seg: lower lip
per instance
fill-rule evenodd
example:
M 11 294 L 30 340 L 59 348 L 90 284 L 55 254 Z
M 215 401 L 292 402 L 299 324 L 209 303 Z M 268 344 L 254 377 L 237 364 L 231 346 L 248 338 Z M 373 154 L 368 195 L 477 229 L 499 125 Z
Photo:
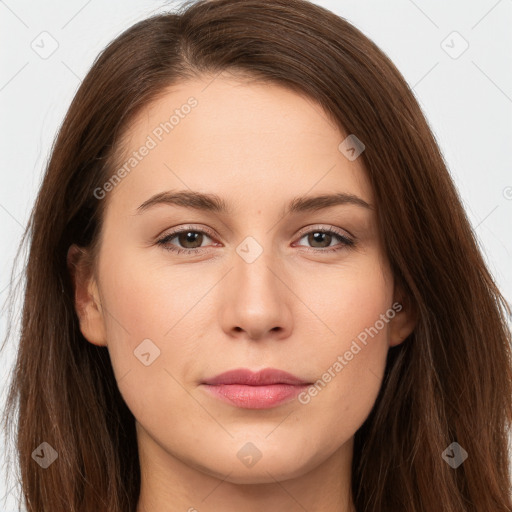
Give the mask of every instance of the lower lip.
M 274 407 L 294 398 L 302 391 L 307 389 L 308 385 L 299 385 L 279 384 L 254 386 L 237 384 L 221 385 L 204 385 L 206 389 L 219 398 L 241 408 L 256 409 L 264 409 Z

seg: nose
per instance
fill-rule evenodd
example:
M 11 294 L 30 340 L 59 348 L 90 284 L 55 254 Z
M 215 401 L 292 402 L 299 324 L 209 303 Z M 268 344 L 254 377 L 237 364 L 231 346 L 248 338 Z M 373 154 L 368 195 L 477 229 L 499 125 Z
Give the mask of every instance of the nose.
M 223 281 L 223 287 L 221 292 L 220 319 L 222 328 L 229 336 L 257 340 L 266 338 L 281 339 L 288 337 L 292 331 L 292 316 L 290 302 L 293 295 L 287 285 L 286 273 L 282 264 L 265 249 L 255 261 L 249 262 L 237 254 L 234 258 L 234 267 Z

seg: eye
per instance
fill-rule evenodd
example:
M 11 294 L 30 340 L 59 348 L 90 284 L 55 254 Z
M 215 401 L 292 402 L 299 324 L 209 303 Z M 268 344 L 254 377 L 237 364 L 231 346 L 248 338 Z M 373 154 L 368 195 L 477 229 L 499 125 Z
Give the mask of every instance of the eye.
M 316 252 L 329 252 L 338 251 L 346 248 L 355 246 L 355 241 L 342 233 L 333 229 L 317 228 L 302 234 L 300 240 L 306 237 L 308 242 L 312 245 L 311 249 Z M 337 239 L 340 243 L 336 244 L 338 245 L 331 246 L 331 242 L 336 241 Z
M 167 234 L 156 242 L 160 246 L 167 250 L 178 254 L 182 253 L 193 254 L 203 252 L 204 248 L 203 243 L 206 238 L 213 238 L 213 234 L 205 230 L 196 229 L 192 226 L 188 227 L 185 227 Z M 336 230 L 332 229 L 318 228 L 308 231 L 302 233 L 299 240 L 306 238 L 312 246 L 310 250 L 316 252 L 324 253 L 337 251 L 355 246 L 355 241 L 342 233 Z M 172 243 L 175 238 L 180 247 Z M 338 240 L 339 243 L 333 246 L 332 242 Z
M 201 251 L 202 243 L 205 237 L 210 238 L 210 234 L 206 231 L 196 229 L 192 227 L 189 228 L 185 227 L 185 229 L 176 230 L 166 235 L 157 241 L 157 244 L 162 246 L 167 250 L 177 253 L 186 253 L 193 254 Z M 182 245 L 182 247 L 177 247 L 170 242 L 174 239 L 177 239 L 178 243 Z

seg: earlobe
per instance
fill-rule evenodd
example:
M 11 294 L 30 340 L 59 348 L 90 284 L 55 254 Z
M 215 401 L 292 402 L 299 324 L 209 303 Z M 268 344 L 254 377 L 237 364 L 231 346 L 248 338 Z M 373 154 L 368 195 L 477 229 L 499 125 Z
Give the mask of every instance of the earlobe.
M 396 313 L 394 317 L 390 320 L 390 324 L 388 334 L 388 340 L 389 346 L 396 346 L 402 343 L 413 331 L 417 323 L 417 313 L 411 302 L 403 293 L 398 293 L 393 304 L 400 304 L 400 308 L 394 308 Z
M 67 255 L 67 265 L 73 285 L 74 293 L 74 305 L 79 321 L 80 329 L 84 337 L 91 343 L 98 346 L 106 346 L 106 332 L 103 314 L 96 281 L 91 270 L 92 266 L 87 251 L 74 244 L 69 247 Z

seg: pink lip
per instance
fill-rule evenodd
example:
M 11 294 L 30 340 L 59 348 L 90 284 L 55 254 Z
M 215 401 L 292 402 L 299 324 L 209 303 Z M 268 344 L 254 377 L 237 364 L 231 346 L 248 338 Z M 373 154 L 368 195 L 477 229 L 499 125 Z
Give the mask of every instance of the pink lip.
M 202 383 L 206 389 L 221 399 L 242 408 L 261 409 L 273 407 L 292 399 L 311 384 L 287 372 L 270 368 L 255 372 L 242 368 L 223 373 L 211 379 L 207 379 Z

